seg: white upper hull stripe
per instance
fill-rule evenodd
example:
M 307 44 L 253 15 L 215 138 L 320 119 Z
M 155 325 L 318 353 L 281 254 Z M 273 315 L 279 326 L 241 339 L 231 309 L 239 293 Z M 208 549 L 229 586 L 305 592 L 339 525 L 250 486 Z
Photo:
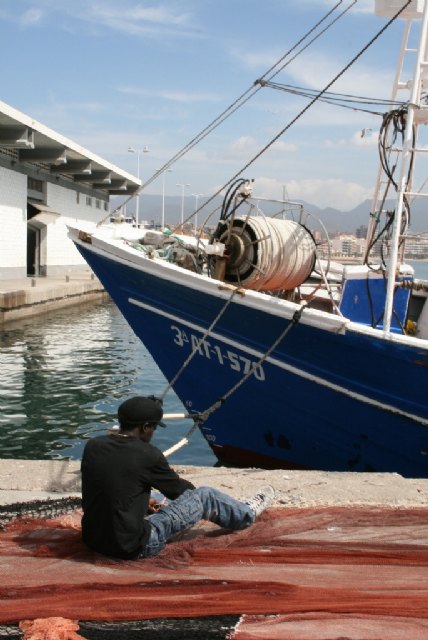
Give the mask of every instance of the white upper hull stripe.
M 270 356 L 265 359 L 269 363 L 302 378 L 330 389 L 338 393 L 345 395 L 358 401 L 375 407 L 407 418 L 423 425 L 428 425 L 428 420 L 420 416 L 402 410 L 392 405 L 383 403 L 326 380 L 325 379 L 283 362 Z M 128 300 L 130 304 L 143 308 L 151 312 L 183 325 L 200 333 L 205 334 L 205 329 L 201 326 L 183 319 L 130 297 Z M 245 346 L 211 330 L 210 336 L 221 342 L 236 348 L 260 359 L 264 354 L 257 350 Z

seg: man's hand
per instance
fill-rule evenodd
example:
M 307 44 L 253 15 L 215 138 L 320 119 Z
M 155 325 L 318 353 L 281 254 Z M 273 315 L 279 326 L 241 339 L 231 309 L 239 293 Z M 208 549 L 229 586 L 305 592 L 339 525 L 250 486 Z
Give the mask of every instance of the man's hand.
M 148 513 L 151 514 L 158 512 L 161 508 L 162 507 L 162 503 L 158 502 L 156 499 L 150 497 L 148 509 Z

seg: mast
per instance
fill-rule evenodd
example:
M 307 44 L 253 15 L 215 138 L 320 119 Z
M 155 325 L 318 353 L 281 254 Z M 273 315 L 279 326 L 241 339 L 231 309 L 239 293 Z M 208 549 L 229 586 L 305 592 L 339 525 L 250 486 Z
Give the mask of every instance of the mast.
M 423 86 L 423 72 L 428 70 L 428 62 L 426 58 L 428 19 L 428 0 L 413 0 L 400 16 L 408 19 L 405 36 L 408 37 L 411 20 L 422 19 L 420 27 L 419 43 L 416 52 L 416 58 L 412 80 L 408 83 L 401 83 L 396 80 L 397 89 L 410 88 L 410 94 L 407 106 L 407 113 L 403 139 L 403 147 L 400 155 L 399 176 L 397 184 L 395 213 L 392 228 L 389 257 L 387 268 L 387 277 L 386 298 L 383 328 L 385 334 L 390 334 L 396 278 L 399 268 L 399 258 L 400 230 L 403 212 L 404 199 L 418 195 L 411 192 L 411 182 L 409 178 L 409 173 L 412 167 L 413 157 L 417 151 L 413 133 L 415 125 L 428 122 L 428 110 L 426 106 L 421 104 L 421 94 Z M 376 0 L 376 14 L 390 17 L 395 14 L 400 7 L 406 4 L 405 0 L 399 2 L 388 0 Z M 411 51 L 402 46 L 400 69 L 402 69 L 404 53 Z
M 403 199 L 405 195 L 411 195 L 406 192 L 407 186 L 407 178 L 413 153 L 413 127 L 415 119 L 415 111 L 419 110 L 422 86 L 421 73 L 423 69 L 427 69 L 426 52 L 428 17 L 428 0 L 425 0 L 417 58 L 414 71 L 410 101 L 408 106 L 407 119 L 404 137 L 400 175 L 398 184 L 397 197 L 391 244 L 391 253 L 388 268 L 387 290 L 384 320 L 384 332 L 389 334 L 393 309 L 393 299 L 395 288 L 395 277 L 397 272 L 398 256 L 398 249 L 400 238 L 400 227 L 403 209 Z
M 368 261 L 372 241 L 376 232 L 377 227 L 377 223 L 383 211 L 383 206 L 388 194 L 389 189 L 391 185 L 390 181 L 385 176 L 382 164 L 383 163 L 379 162 L 371 210 L 372 214 L 370 217 L 366 240 L 366 248 L 364 258 L 364 264 Z M 405 25 L 397 67 L 390 99 L 392 105 L 398 100 L 397 95 L 400 88 L 403 88 L 400 81 L 402 74 L 405 55 L 411 27 L 412 19 L 407 19 Z M 376 4 L 376 14 L 378 11 L 378 7 Z

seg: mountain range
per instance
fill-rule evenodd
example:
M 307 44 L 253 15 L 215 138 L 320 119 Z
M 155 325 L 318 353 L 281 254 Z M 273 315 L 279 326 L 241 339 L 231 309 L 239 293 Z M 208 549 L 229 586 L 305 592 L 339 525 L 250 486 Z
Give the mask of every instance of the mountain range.
M 354 233 L 359 227 L 368 225 L 371 208 L 371 200 L 366 200 L 353 209 L 346 211 L 336 209 L 331 207 L 321 208 L 311 203 L 300 201 L 305 211 L 309 212 L 316 218 L 320 219 L 330 234 L 339 232 L 346 233 Z M 139 212 L 139 222 L 146 221 L 150 223 L 160 224 L 162 216 L 162 197 L 158 195 L 144 194 L 140 194 Z M 428 224 L 426 206 L 426 201 L 419 199 L 412 205 L 410 230 L 415 233 L 428 230 Z M 164 202 L 165 224 L 173 226 L 180 224 L 181 218 L 182 198 L 178 196 L 166 196 Z M 197 220 L 198 225 L 202 224 L 213 210 L 218 210 L 209 220 L 210 227 L 218 221 L 220 208 L 223 198 L 217 197 L 198 213 Z M 183 217 L 185 221 L 195 211 L 195 197 L 185 195 L 183 203 Z M 267 202 L 260 202 L 261 208 L 268 214 L 279 208 L 277 203 L 274 210 Z M 135 198 L 127 206 L 127 215 L 135 215 Z M 391 201 L 386 201 L 384 209 L 392 210 L 395 204 Z M 310 228 L 318 227 L 317 222 L 308 221 L 307 223 Z M 199 207 L 205 199 L 199 197 Z M 117 205 L 113 200 L 112 209 Z

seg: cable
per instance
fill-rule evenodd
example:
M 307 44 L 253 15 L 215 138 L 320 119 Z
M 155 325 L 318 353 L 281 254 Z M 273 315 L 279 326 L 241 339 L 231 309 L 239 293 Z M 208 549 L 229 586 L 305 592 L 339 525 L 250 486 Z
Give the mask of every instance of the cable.
M 385 106 L 390 107 L 391 105 L 400 106 L 405 104 L 400 101 L 395 101 L 357 96 L 346 94 L 341 94 L 329 92 L 325 92 L 324 97 L 319 99 L 322 102 L 338 106 L 383 117 L 383 112 L 375 111 L 368 109 L 359 108 L 352 105 L 359 105 L 363 104 L 377 106 Z M 284 91 L 288 93 L 306 98 L 313 98 L 318 92 L 312 89 L 299 87 L 291 85 L 262 81 L 263 86 Z
M 189 150 L 198 143 L 216 128 L 227 118 L 250 99 L 253 95 L 259 91 L 261 87 L 256 85 L 259 81 L 257 80 L 218 116 L 178 152 L 146 182 L 141 186 L 141 190 L 147 186 L 165 170 L 184 155 Z M 281 65 L 281 63 L 331 15 L 344 0 L 339 0 L 335 6 L 330 10 L 273 65 L 262 75 L 261 80 L 271 73 L 270 79 L 274 77 L 282 70 L 304 50 L 299 51 L 291 60 Z M 341 14 L 308 43 L 305 48 L 314 42 L 323 33 L 329 28 L 347 11 L 354 5 L 357 0 L 353 0 L 352 4 Z
M 183 147 L 148 179 L 135 193 L 130 196 L 110 213 L 109 216 L 113 214 L 124 206 L 133 198 L 137 196 L 148 186 L 173 164 L 209 134 L 261 89 L 261 86 L 255 86 L 258 81 L 255 81 L 251 86 L 236 99 L 218 116 Z M 339 0 L 332 8 L 273 65 L 264 73 L 259 80 L 262 80 L 272 73 L 271 78 L 275 77 L 288 64 L 305 49 L 303 49 L 288 62 L 277 68 L 286 58 L 324 22 L 328 19 L 344 0 Z M 353 0 L 352 4 L 307 44 L 310 45 L 327 30 L 355 4 L 358 0 Z M 197 211 L 193 212 L 192 216 L 198 213 L 205 207 L 207 203 L 203 203 Z M 102 224 L 108 216 L 107 216 L 98 224 Z
M 398 186 L 394 174 L 397 167 L 397 162 L 391 167 L 390 157 L 394 148 L 398 155 L 400 151 L 396 146 L 398 137 L 401 136 L 401 147 L 404 138 L 408 109 L 406 105 L 384 114 L 382 123 L 379 134 L 379 140 L 378 147 L 380 163 L 384 173 L 388 179 L 380 207 L 379 208 L 379 214 L 383 209 L 383 205 L 386 200 L 389 189 L 391 184 L 397 192 Z M 380 219 L 378 218 L 373 230 L 372 238 L 369 242 L 366 252 L 366 256 L 365 263 L 371 268 L 369 264 L 369 255 L 373 248 L 383 235 L 385 235 L 385 243 L 387 239 L 387 234 L 393 222 L 396 212 L 392 211 L 386 221 L 382 229 L 375 234 Z M 410 223 L 410 203 L 408 198 L 404 193 L 403 198 L 403 206 L 400 232 L 402 236 Z M 414 159 L 414 154 L 412 154 L 406 181 L 406 188 L 410 181 L 413 169 Z M 382 243 L 381 248 L 381 267 L 385 268 L 386 262 L 384 254 L 384 246 Z M 412 138 L 412 148 L 414 148 L 416 139 L 416 129 L 413 125 Z
M 303 311 L 307 305 L 304 301 L 299 308 L 295 311 L 291 320 L 285 328 L 266 351 L 246 374 L 221 397 L 216 400 L 209 408 L 199 414 L 202 421 L 206 421 L 212 413 L 221 407 L 229 397 L 243 385 L 254 372 L 255 369 L 261 366 L 292 329 L 297 326 L 302 316 Z
M 318 101 L 339 78 L 345 73 L 390 26 L 407 7 L 413 0 L 408 0 L 397 12 L 368 42 L 350 61 L 320 92 L 284 127 L 250 160 L 227 182 L 221 187 L 205 202 L 203 206 L 208 204 L 233 182 L 257 160 L 264 153 L 289 129 Z M 199 212 L 199 210 L 192 214 L 192 216 Z

